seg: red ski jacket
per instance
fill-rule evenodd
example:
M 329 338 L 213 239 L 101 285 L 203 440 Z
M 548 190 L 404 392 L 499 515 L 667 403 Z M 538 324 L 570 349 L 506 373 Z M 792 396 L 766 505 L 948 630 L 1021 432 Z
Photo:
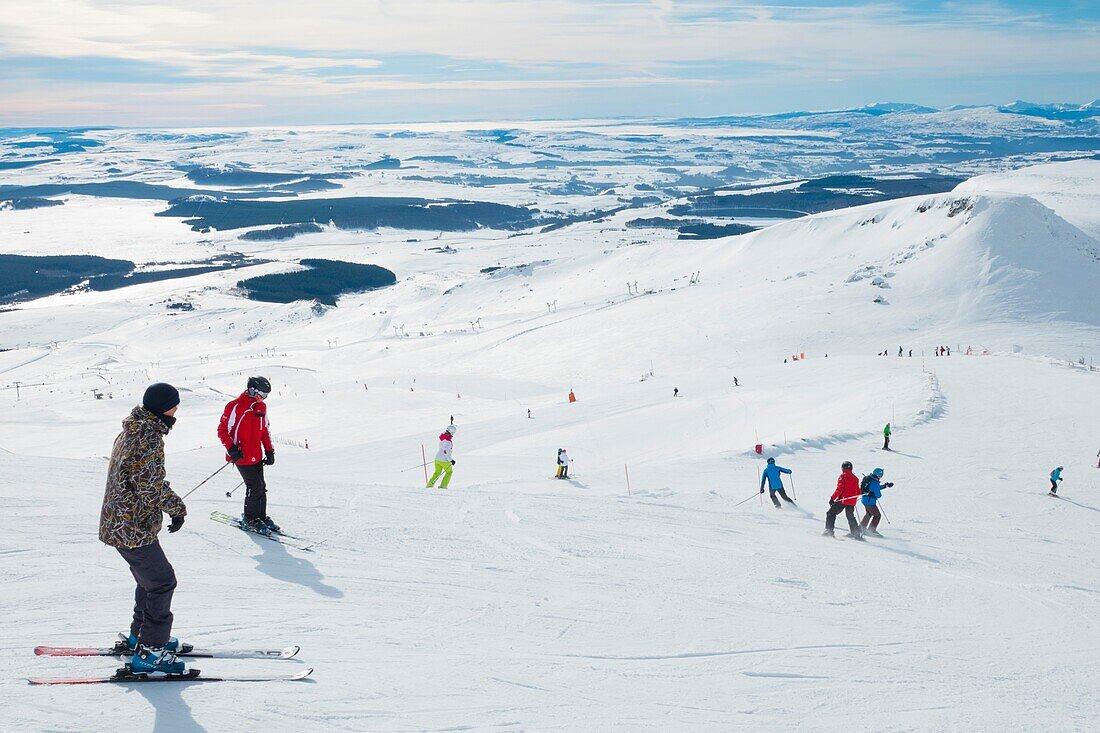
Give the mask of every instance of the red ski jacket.
M 238 446 L 244 454 L 242 459 L 237 461 L 237 465 L 253 465 L 263 460 L 264 451 L 272 451 L 273 447 L 269 433 L 269 422 L 266 415 L 266 404 L 251 397 L 245 392 L 236 399 L 227 404 L 220 420 L 217 432 L 220 440 L 227 450 L 234 444 Z M 226 461 L 231 460 L 227 454 Z
M 851 470 L 844 470 L 839 477 L 837 483 L 837 487 L 831 497 L 831 501 L 840 501 L 843 505 L 855 506 L 860 495 L 860 483 L 858 479 Z

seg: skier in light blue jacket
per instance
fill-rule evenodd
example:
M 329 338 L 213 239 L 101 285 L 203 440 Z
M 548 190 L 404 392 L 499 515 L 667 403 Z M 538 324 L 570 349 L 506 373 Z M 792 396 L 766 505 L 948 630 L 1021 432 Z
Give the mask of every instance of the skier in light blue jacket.
M 871 474 L 864 477 L 861 483 L 861 501 L 866 512 L 861 524 L 865 533 L 877 537 L 882 536 L 877 529 L 882 516 L 881 511 L 876 504 L 882 495 L 882 489 L 891 487 L 895 484 L 889 482 L 883 483 L 884 469 L 876 467 Z
M 1057 494 L 1058 483 L 1064 480 L 1061 475 L 1064 469 L 1063 466 L 1058 466 L 1051 472 L 1050 477 L 1051 484 L 1050 495 L 1056 496 Z
M 776 496 L 777 492 L 782 499 L 789 503 L 795 503 L 785 492 L 781 477 L 781 474 L 792 474 L 792 470 L 777 465 L 774 458 L 767 458 L 767 466 L 764 470 L 761 478 L 760 493 L 764 493 L 766 482 L 770 491 L 769 495 L 776 508 L 781 508 L 782 505 Z

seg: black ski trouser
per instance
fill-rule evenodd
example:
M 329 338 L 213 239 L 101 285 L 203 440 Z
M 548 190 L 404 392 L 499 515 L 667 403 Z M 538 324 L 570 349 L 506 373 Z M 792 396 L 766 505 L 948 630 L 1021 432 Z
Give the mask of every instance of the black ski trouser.
M 1051 483 L 1052 485 L 1051 489 L 1051 493 L 1056 493 L 1058 486 L 1057 487 L 1057 482 L 1053 479 L 1051 479 Z
M 876 531 L 882 516 L 881 512 L 876 505 L 865 505 L 865 514 L 861 523 L 861 527 L 868 527 L 869 524 L 871 528 Z
M 167 559 L 158 541 L 151 544 L 136 548 L 116 548 L 128 565 L 136 582 L 134 613 L 130 630 L 138 639 L 141 644 L 151 647 L 163 647 L 170 638 L 173 621 L 171 602 L 177 583 L 173 568 Z
M 243 510 L 246 520 L 258 519 L 267 516 L 267 495 L 262 462 L 250 465 L 243 465 L 237 464 L 237 468 L 245 483 L 246 491 Z
M 784 500 L 789 503 L 795 503 L 785 492 L 784 487 L 776 490 L 770 490 L 769 495 L 776 508 L 781 506 L 780 502 L 776 495 L 777 493 Z
M 890 436 L 884 436 L 884 444 L 883 449 L 885 450 L 889 450 Z
M 831 531 L 834 530 L 836 517 L 843 511 L 848 521 L 851 533 L 856 535 L 860 534 L 860 529 L 855 517 L 854 507 L 837 502 L 830 506 L 826 518 L 826 529 Z

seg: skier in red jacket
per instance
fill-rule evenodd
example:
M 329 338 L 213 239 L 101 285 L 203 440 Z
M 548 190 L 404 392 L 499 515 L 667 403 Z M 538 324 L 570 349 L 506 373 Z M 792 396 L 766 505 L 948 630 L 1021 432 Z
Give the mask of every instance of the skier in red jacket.
M 264 377 L 255 376 L 248 379 L 246 391 L 225 406 L 218 428 L 218 436 L 226 450 L 226 460 L 235 464 L 245 483 L 246 492 L 241 523 L 250 530 L 264 535 L 280 532 L 280 528 L 267 514 L 267 500 L 264 467 L 275 464 L 275 454 L 269 432 L 269 425 L 265 400 L 271 392 L 270 382 Z
M 837 482 L 837 487 L 829 501 L 830 507 L 827 513 L 824 536 L 834 536 L 835 519 L 840 512 L 844 511 L 850 527 L 849 537 L 859 540 L 863 540 L 860 528 L 855 519 L 854 508 L 861 493 L 859 479 L 853 474 L 853 465 L 849 460 L 842 463 L 842 470 Z

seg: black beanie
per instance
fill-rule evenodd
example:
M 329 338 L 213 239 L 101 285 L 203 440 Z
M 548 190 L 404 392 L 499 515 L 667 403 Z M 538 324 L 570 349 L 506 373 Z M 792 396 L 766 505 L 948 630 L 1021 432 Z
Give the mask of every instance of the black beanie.
M 162 415 L 181 403 L 178 390 L 170 384 L 164 383 L 156 383 L 149 386 L 143 396 L 142 405 L 151 412 L 158 415 Z

